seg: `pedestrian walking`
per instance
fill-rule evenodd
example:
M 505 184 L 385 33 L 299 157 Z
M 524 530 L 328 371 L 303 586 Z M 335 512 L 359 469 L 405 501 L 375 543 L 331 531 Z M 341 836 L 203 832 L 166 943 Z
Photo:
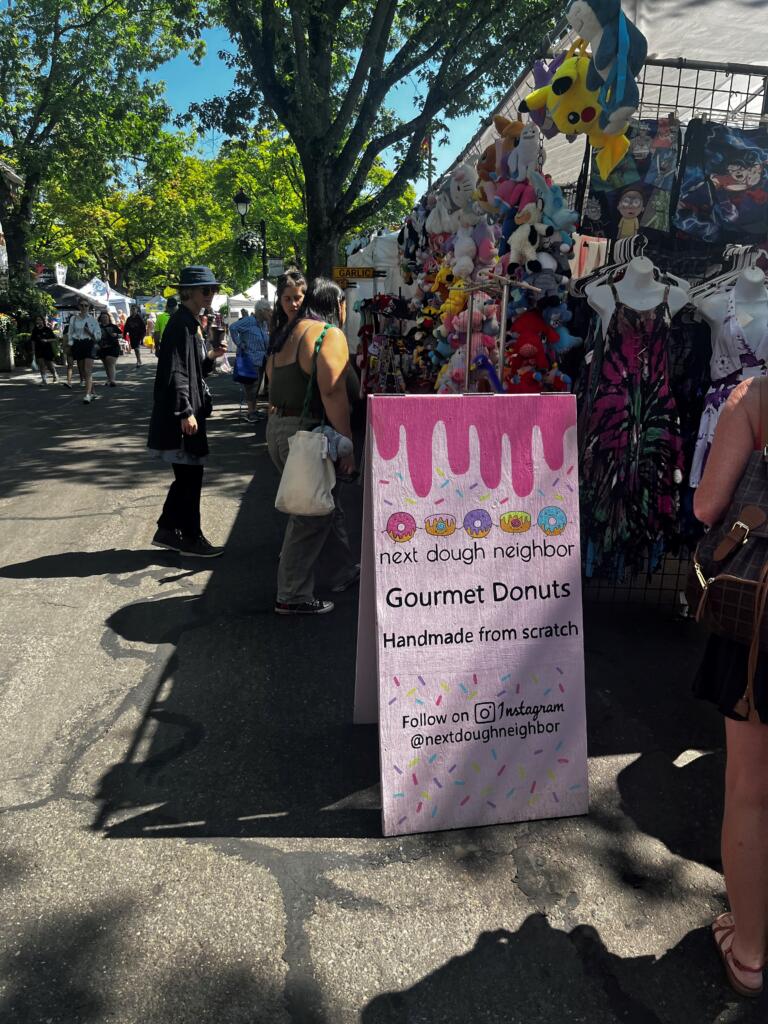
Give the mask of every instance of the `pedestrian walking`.
M 165 326 L 155 379 L 153 408 L 150 421 L 148 446 L 153 455 L 172 466 L 174 476 L 152 541 L 153 545 L 198 557 L 215 557 L 221 555 L 224 549 L 213 545 L 205 538 L 201 527 L 200 504 L 204 467 L 209 451 L 205 423 L 212 410 L 212 400 L 204 379 L 213 370 L 216 358 L 225 353 L 225 347 L 206 348 L 201 332 L 200 319 L 204 307 L 217 292 L 220 284 L 210 269 L 202 265 L 183 268 L 178 285 L 181 304 Z
M 47 385 L 47 374 L 50 374 L 54 383 L 58 383 L 58 376 L 55 364 L 55 355 L 53 346 L 56 342 L 56 335 L 43 317 L 39 315 L 35 320 L 31 335 L 34 351 L 34 355 L 41 377 L 41 385 Z
M 89 404 L 97 398 L 94 388 L 92 373 L 94 359 L 98 358 L 98 347 L 101 336 L 101 329 L 96 319 L 89 311 L 89 302 L 83 298 L 78 304 L 78 312 L 70 318 L 67 342 L 71 349 L 73 359 L 77 364 L 81 379 L 85 384 L 86 391 L 82 404 Z M 67 371 L 68 381 L 71 381 L 71 369 L 68 364 Z
M 159 350 L 164 330 L 172 314 L 177 310 L 178 303 L 175 297 L 169 297 L 166 302 L 165 311 L 159 314 L 156 321 L 153 336 L 155 357 L 159 356 Z
M 242 384 L 245 393 L 247 413 L 246 420 L 252 424 L 264 418 L 265 414 L 257 412 L 256 407 L 258 395 L 262 384 L 269 343 L 269 335 L 272 312 L 272 305 L 266 298 L 257 302 L 253 313 L 241 318 L 230 326 L 229 335 L 236 348 L 236 370 L 238 357 L 248 366 L 253 369 L 255 376 L 249 378 L 240 373 L 238 378 Z
M 104 365 L 107 378 L 106 385 L 110 387 L 116 387 L 116 371 L 117 361 L 121 353 L 119 328 L 111 320 L 109 313 L 105 311 L 99 315 L 99 325 L 101 329 L 101 338 L 99 344 L 98 354 Z
M 136 367 L 141 367 L 141 349 L 146 333 L 146 324 L 144 319 L 140 314 L 138 305 L 131 306 L 131 314 L 127 319 L 124 326 L 124 334 L 128 339 L 136 359 Z
M 349 354 L 347 342 L 341 329 L 347 316 L 344 292 L 332 281 L 319 278 L 312 282 L 297 317 L 287 322 L 272 340 L 273 353 L 268 361 L 270 416 L 267 428 L 268 450 L 274 464 L 282 474 L 288 456 L 290 439 L 299 429 L 314 430 L 324 420 L 349 443 L 350 453 L 337 459 L 336 466 L 338 477 L 355 475 L 355 463 L 351 448 L 350 410 L 346 382 Z M 330 588 L 334 593 L 345 590 L 359 579 L 359 565 L 355 562 L 348 539 L 340 497 L 341 480 L 334 490 L 335 510 L 327 516 L 289 516 L 280 556 L 275 612 L 282 615 L 322 614 L 332 611 L 334 604 L 315 597 L 315 566 L 322 553 L 334 568 Z M 302 415 L 307 398 L 309 402 L 308 416 Z
M 741 995 L 756 996 L 762 992 L 768 930 L 768 657 L 760 650 L 754 676 L 754 706 L 760 721 L 745 720 L 741 706 L 749 671 L 749 647 L 727 637 L 711 635 L 694 687 L 695 694 L 716 704 L 725 717 L 727 756 L 725 783 L 725 803 L 721 842 L 722 860 L 730 911 L 717 917 L 712 927 L 730 985 Z M 726 513 L 753 451 L 762 451 L 761 400 L 768 405 L 768 381 L 756 376 L 738 384 L 723 407 L 702 479 L 694 494 L 695 517 L 710 527 L 720 522 Z

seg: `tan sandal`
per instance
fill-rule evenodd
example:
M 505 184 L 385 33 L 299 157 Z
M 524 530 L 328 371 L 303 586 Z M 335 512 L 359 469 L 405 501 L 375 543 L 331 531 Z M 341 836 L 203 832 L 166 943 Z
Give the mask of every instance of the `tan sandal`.
M 755 987 L 746 985 L 737 977 L 734 970 L 751 975 L 763 975 L 764 965 L 758 968 L 742 964 L 735 956 L 732 951 L 732 946 L 735 927 L 732 914 L 727 912 L 718 916 L 712 924 L 712 934 L 722 961 L 728 982 L 735 992 L 745 997 L 755 998 L 761 995 L 763 990 L 762 976 L 759 985 Z M 727 950 L 725 947 L 727 940 L 731 940 Z

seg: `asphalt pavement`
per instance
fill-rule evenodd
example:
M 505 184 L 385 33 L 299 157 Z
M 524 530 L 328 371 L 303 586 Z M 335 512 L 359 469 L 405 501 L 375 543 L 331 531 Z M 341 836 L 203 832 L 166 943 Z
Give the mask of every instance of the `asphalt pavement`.
M 40 385 L 28 371 L 0 377 L 0 1022 L 14 1024 L 557 1024 L 688 1024 L 765 1021 L 767 999 L 748 1004 L 726 988 L 708 928 L 725 903 L 718 849 L 723 763 L 721 719 L 689 694 L 701 641 L 693 626 L 665 611 L 606 604 L 586 607 L 586 632 L 591 811 L 584 817 L 385 839 L 380 832 L 377 731 L 352 725 L 357 593 L 342 594 L 332 615 L 298 621 L 271 612 L 282 521 L 273 508 L 276 478 L 266 451 L 263 428 L 238 420 L 238 388 L 228 376 L 212 378 L 216 414 L 210 425 L 212 453 L 203 492 L 203 529 L 227 554 L 214 562 L 193 562 L 149 546 L 170 470 L 147 459 L 144 450 L 155 363 L 150 355 L 138 371 L 122 358 L 117 389 L 99 387 L 100 401 L 83 406 L 80 391 Z M 359 539 L 361 493 L 354 485 L 345 496 L 355 542 Z

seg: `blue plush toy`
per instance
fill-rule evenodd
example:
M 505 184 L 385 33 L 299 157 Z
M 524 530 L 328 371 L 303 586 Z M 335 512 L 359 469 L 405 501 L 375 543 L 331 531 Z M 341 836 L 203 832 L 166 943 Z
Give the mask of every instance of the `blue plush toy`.
M 600 90 L 598 99 L 602 109 L 599 119 L 600 129 L 609 134 L 622 134 L 631 115 L 636 111 L 639 101 L 639 92 L 635 79 L 644 65 L 647 54 L 647 40 L 639 30 L 622 12 L 620 0 L 572 0 L 566 14 L 567 20 L 578 36 L 590 43 L 591 57 L 586 83 L 587 89 Z
M 559 337 L 558 341 L 549 346 L 558 358 L 575 346 L 583 344 L 583 340 L 571 334 L 567 326 L 573 315 L 564 303 L 557 306 L 553 306 L 541 310 L 542 315 L 545 320 L 557 333 Z
M 539 171 L 533 171 L 529 176 L 529 181 L 535 190 L 537 198 L 543 201 L 543 222 L 550 225 L 561 232 L 563 242 L 570 248 L 572 244 L 571 232 L 575 231 L 578 221 L 578 214 L 568 207 L 560 187 L 553 184 L 548 184 L 544 176 Z

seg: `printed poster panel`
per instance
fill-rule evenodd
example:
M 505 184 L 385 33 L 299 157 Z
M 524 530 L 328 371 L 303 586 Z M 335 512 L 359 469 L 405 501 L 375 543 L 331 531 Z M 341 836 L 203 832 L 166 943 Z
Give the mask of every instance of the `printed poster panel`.
M 384 835 L 393 835 L 587 813 L 588 806 L 575 397 L 571 396 L 373 396 L 370 401 L 355 721 L 379 720 Z

